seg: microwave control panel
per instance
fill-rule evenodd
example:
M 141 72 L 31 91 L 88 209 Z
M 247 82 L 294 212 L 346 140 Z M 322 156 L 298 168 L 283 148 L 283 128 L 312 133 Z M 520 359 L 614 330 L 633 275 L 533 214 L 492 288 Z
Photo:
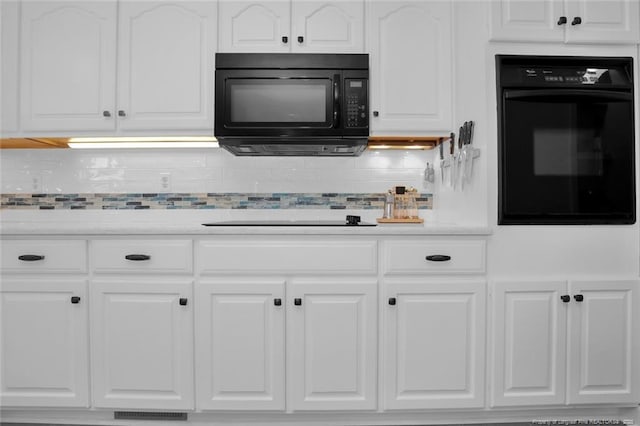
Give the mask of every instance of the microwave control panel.
M 367 79 L 345 79 L 345 91 L 346 113 L 346 128 L 368 127 L 367 94 Z

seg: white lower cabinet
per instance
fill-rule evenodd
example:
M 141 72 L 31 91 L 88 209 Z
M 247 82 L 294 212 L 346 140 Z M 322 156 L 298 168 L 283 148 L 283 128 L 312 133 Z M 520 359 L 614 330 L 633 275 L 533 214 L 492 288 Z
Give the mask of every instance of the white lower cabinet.
M 637 308 L 640 302 L 640 284 L 637 280 L 619 281 L 541 281 L 537 282 L 505 281 L 492 283 L 492 314 L 493 318 L 492 339 L 492 406 L 524 406 L 609 403 L 614 404 L 632 404 L 640 401 L 640 367 L 637 362 L 640 356 L 639 342 L 640 330 Z
M 384 284 L 385 299 L 382 304 L 384 331 L 383 349 L 384 357 L 384 409 L 479 408 L 484 406 L 485 314 L 486 283 L 480 280 L 458 281 L 443 279 L 436 281 L 429 278 L 404 278 L 400 280 L 387 280 Z
M 290 362 L 288 366 L 291 404 L 294 410 L 372 410 L 376 408 L 377 332 L 377 283 L 375 279 L 366 280 L 312 279 L 293 281 L 288 291 L 288 353 Z
M 97 279 L 92 282 L 91 319 L 92 388 L 93 404 L 95 408 L 116 408 L 182 410 L 194 409 L 193 380 L 193 338 L 192 281 L 185 279 L 161 279 L 120 277 L 108 279 Z
M 285 322 L 284 281 L 253 278 L 245 279 L 230 278 L 226 279 L 207 279 L 197 283 L 195 293 L 196 377 L 197 409 L 202 410 L 285 410 Z
M 88 350 L 86 280 L 78 278 L 8 278 L 3 275 L 0 298 L 0 404 L 4 407 L 89 407 L 88 376 Z

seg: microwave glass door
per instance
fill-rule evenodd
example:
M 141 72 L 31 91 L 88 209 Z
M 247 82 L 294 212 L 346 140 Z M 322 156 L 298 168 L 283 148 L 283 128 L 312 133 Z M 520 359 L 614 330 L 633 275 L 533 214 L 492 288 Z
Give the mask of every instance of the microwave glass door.
M 566 89 L 554 90 L 525 90 L 509 89 L 503 93 L 500 186 L 501 223 L 633 223 L 635 209 L 633 103 L 632 94 L 622 92 Z
M 333 128 L 334 94 L 334 87 L 333 80 L 327 77 L 322 78 L 226 78 L 225 97 L 225 128 L 298 128 L 302 127 L 315 128 Z

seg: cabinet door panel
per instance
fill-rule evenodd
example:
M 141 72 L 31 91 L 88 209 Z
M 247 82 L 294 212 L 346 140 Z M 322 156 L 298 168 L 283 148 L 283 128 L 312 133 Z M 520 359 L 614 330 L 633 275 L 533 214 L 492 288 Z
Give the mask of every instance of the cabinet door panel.
M 0 74 L 1 78 L 0 83 L 1 102 L 0 107 L 0 137 L 4 138 L 18 130 L 18 107 L 19 103 L 18 98 L 19 68 L 19 26 L 20 22 L 19 17 L 19 1 L 7 1 L 0 2 L 0 29 L 1 33 L 0 37 L 2 57 Z
M 552 282 L 499 282 L 493 284 L 493 365 L 492 406 L 502 406 L 560 404 L 564 403 L 566 384 L 565 376 L 567 309 L 571 306 L 560 299 L 566 293 L 566 281 Z
M 582 22 L 578 25 L 568 25 L 566 33 L 566 42 L 621 43 L 638 43 L 640 39 L 640 22 L 638 18 L 640 14 L 640 5 L 637 0 L 616 0 L 612 1 L 584 0 L 572 0 L 567 2 L 567 17 L 570 23 L 576 17 L 580 17 Z
M 292 52 L 325 52 L 360 53 L 364 52 L 364 2 L 360 0 L 334 0 L 330 2 L 315 1 L 305 2 L 292 2 Z M 298 41 L 298 37 L 303 37 L 303 42 Z
M 199 372 L 195 382 L 198 392 L 198 409 L 241 410 L 285 410 L 284 373 L 285 352 L 284 343 L 284 281 L 247 281 L 227 280 L 199 282 L 196 286 L 196 367 Z M 282 304 L 275 305 L 278 298 Z
M 293 410 L 374 409 L 376 404 L 375 390 L 376 364 L 376 282 L 356 283 L 299 283 L 292 284 L 287 306 L 291 312 L 287 320 L 290 334 L 292 400 Z M 295 305 L 295 299 L 300 299 L 300 305 Z
M 554 0 L 535 1 L 509 0 L 491 1 L 491 40 L 558 42 L 564 41 L 565 28 L 571 24 L 558 25 L 559 18 L 564 15 L 563 2 Z
M 161 282 L 128 280 L 113 281 L 97 281 L 93 283 L 92 296 L 92 369 L 94 406 L 102 408 L 174 409 L 193 409 L 193 349 L 191 286 L 190 282 Z M 181 298 L 187 298 L 187 304 L 183 306 L 179 303 Z
M 86 280 L 50 280 L 43 281 L 19 279 L 5 280 L 2 284 L 0 307 L 1 318 L 0 325 L 0 402 L 4 406 L 77 407 L 88 407 L 88 352 Z M 71 303 L 71 297 L 80 297 L 79 303 Z
M 410 409 L 480 407 L 484 405 L 484 333 L 485 291 L 483 282 L 450 283 L 405 282 L 387 282 L 385 292 L 387 299 L 384 304 L 385 320 L 385 409 Z
M 371 63 L 371 81 L 378 82 L 371 87 L 371 110 L 379 113 L 371 119 L 372 131 L 382 133 L 388 131 L 449 132 L 451 128 L 452 108 L 452 65 L 451 2 L 395 2 L 381 1 L 371 3 L 369 28 Z
M 117 117 L 120 129 L 156 130 L 160 129 L 211 130 L 213 126 L 213 86 L 214 52 L 216 47 L 217 9 L 215 2 L 119 2 L 118 87 L 118 108 L 126 115 Z
M 263 2 L 222 0 L 219 5 L 219 52 L 288 52 L 293 41 L 290 32 L 290 1 L 279 1 Z M 282 37 L 287 37 L 287 43 L 283 42 Z
M 24 131 L 88 130 L 115 130 L 114 107 L 115 103 L 116 17 L 116 1 L 97 2 L 22 2 L 21 37 L 21 123 Z M 110 111 L 111 117 L 103 117 L 103 111 Z
M 638 387 L 640 376 L 638 341 L 640 330 L 640 322 L 634 309 L 640 304 L 639 285 L 638 281 L 574 281 L 570 287 L 572 295 L 581 295 L 584 301 L 572 303 L 570 327 L 571 342 L 568 359 L 571 381 L 567 400 L 571 404 L 596 403 L 637 403 L 640 399 L 640 391 Z

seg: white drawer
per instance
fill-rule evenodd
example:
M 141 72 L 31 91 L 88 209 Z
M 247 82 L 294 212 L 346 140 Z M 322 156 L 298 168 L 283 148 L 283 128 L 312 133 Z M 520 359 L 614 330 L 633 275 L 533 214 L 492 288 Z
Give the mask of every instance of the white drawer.
M 91 242 L 91 263 L 94 271 L 100 273 L 122 272 L 133 273 L 148 273 L 152 272 L 165 273 L 192 273 L 192 240 L 96 240 Z
M 377 270 L 377 241 L 317 240 L 306 241 L 266 240 L 241 241 L 228 239 L 222 240 L 200 241 L 196 249 L 196 269 L 198 273 L 263 273 L 328 274 L 375 274 Z
M 1 262 L 2 273 L 82 273 L 87 271 L 86 241 L 82 240 L 3 240 L 1 244 Z
M 485 250 L 486 244 L 484 240 L 444 240 L 412 241 L 388 241 L 384 243 L 383 268 L 384 274 L 421 273 L 454 273 L 477 274 L 485 272 Z

